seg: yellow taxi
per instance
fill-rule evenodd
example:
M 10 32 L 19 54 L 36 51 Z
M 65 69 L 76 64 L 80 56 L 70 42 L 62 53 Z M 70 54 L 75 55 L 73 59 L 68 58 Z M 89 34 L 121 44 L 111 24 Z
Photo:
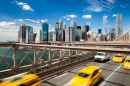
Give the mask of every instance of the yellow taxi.
M 124 62 L 123 66 L 125 70 L 126 69 L 130 69 L 130 58 L 127 58 Z
M 27 75 L 22 75 L 24 76 L 16 78 L 13 80 L 11 80 L 9 81 L 10 80 L 6 81 L 2 82 L 1 81 L 0 86 L 40 86 L 41 84 L 41 82 L 39 78 L 36 74 L 25 74 Z
M 102 71 L 99 67 L 95 66 L 90 66 L 86 67 L 80 70 L 79 73 L 76 74 L 70 81 L 71 82 L 69 82 L 64 86 L 93 86 L 99 81 L 101 77 L 101 73 Z
M 124 55 L 122 54 L 117 54 L 113 57 L 112 61 L 115 62 L 119 62 L 120 63 L 124 61 L 125 59 Z

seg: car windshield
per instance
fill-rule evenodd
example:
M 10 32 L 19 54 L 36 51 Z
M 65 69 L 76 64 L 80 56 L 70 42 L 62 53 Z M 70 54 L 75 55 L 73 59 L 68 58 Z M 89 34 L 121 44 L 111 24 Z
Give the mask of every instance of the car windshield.
M 114 56 L 120 58 L 123 56 L 119 55 Z
M 130 60 L 126 60 L 126 62 L 130 62 Z
M 85 73 L 80 72 L 79 74 L 78 72 L 78 76 L 80 76 L 84 78 L 87 78 L 89 75 Z
M 105 54 L 103 53 L 98 53 L 96 55 L 104 56 L 103 55 Z

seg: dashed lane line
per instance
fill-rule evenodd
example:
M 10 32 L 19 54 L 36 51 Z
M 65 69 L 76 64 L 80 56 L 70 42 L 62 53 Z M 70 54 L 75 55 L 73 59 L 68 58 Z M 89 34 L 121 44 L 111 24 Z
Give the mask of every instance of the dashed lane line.
M 110 74 L 112 75 L 109 75 L 107 79 L 102 83 L 101 84 L 100 86 L 105 86 L 106 82 L 117 70 L 121 67 L 123 63 L 122 63 L 114 70 L 115 71 Z M 128 57 L 127 55 L 127 57 L 126 60 Z

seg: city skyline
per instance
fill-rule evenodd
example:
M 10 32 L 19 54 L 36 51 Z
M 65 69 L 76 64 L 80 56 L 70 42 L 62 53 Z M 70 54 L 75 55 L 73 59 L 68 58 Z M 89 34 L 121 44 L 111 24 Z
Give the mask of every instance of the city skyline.
M 91 22 L 91 29 L 94 30 L 98 31 L 98 29 L 103 28 L 103 22 L 102 18 L 104 14 L 107 14 L 108 16 L 108 28 L 116 28 L 116 19 L 115 14 L 122 14 L 122 18 L 123 32 L 126 32 L 130 26 L 129 27 L 130 13 L 128 12 L 127 12 L 130 7 L 130 5 L 128 4 L 130 1 L 128 0 L 104 0 L 106 1 L 100 0 L 94 0 L 96 1 L 90 0 L 76 0 L 78 1 L 72 0 L 68 0 L 70 1 L 64 0 L 55 0 L 55 2 L 50 0 L 51 1 L 39 0 L 40 1 L 35 0 L 31 1 L 21 0 L 12 0 L 4 1 L 6 0 L 1 0 L 0 7 L 0 17 L 1 15 L 0 22 L 0 40 L 17 40 L 18 31 L 20 27 L 20 25 L 25 24 L 26 24 L 33 27 L 34 31 L 35 32 L 36 32 L 40 29 L 41 31 L 42 26 L 42 22 L 47 21 L 48 24 L 52 24 L 53 29 L 55 27 L 55 23 L 59 21 L 59 19 L 66 23 L 67 27 L 71 26 L 70 25 L 71 20 L 72 20 L 76 21 L 78 26 L 82 26 L 82 29 L 86 22 Z

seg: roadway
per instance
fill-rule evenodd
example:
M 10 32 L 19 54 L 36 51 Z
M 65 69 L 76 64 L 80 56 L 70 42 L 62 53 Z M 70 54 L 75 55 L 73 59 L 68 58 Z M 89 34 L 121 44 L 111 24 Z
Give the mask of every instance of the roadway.
M 78 71 L 86 66 L 92 65 L 101 66 L 99 67 L 103 70 L 102 72 L 102 76 L 101 80 L 94 86 L 130 86 L 130 80 L 129 82 L 130 76 L 130 71 L 128 70 L 123 69 L 122 63 L 115 63 L 110 60 L 104 63 L 98 62 L 92 62 L 84 64 L 81 66 L 73 69 L 69 71 L 62 73 L 64 74 L 56 75 L 45 80 L 42 80 L 42 85 L 40 86 L 63 86 L 71 80 L 71 79 Z M 113 56 L 112 54 L 111 59 Z

